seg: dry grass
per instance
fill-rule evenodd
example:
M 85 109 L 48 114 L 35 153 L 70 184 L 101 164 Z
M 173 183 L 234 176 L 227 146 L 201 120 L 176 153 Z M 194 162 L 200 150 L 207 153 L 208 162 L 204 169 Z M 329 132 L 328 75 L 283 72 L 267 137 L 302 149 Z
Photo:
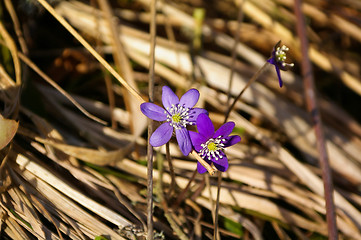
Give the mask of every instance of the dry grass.
M 0 60 L 0 100 L 3 106 L 0 118 L 0 146 L 6 146 L 1 151 L 1 239 L 145 239 L 147 234 L 147 138 L 146 134 L 147 120 L 140 112 L 139 105 L 147 99 L 148 75 L 151 43 L 148 31 L 151 19 L 150 0 L 116 1 L 100 1 L 87 4 L 76 1 L 59 1 L 46 11 L 42 6 L 43 0 L 25 2 L 5 0 L 0 25 L 2 56 Z M 271 67 L 245 92 L 228 119 L 236 123 L 236 132 L 242 136 L 242 141 L 227 152 L 230 160 L 230 168 L 223 176 L 219 205 L 219 231 L 221 239 L 327 239 L 327 230 L 322 181 L 313 127 L 304 105 L 302 78 L 298 75 L 301 55 L 294 26 L 296 21 L 290 0 L 256 1 L 161 1 L 157 0 L 157 38 L 155 50 L 155 102 L 160 103 L 161 86 L 169 85 L 180 95 L 190 88 L 197 88 L 202 96 L 197 106 L 206 108 L 217 127 L 222 124 L 227 109 L 229 77 L 233 73 L 230 94 L 235 97 L 267 59 L 274 44 L 280 40 L 291 48 L 291 54 L 296 66 L 293 71 L 282 72 L 285 87 L 279 89 L 276 75 Z M 336 211 L 339 239 L 361 239 L 361 145 L 360 106 L 361 84 L 360 77 L 361 7 L 358 1 L 350 0 L 331 4 L 321 1 L 305 1 L 302 8 L 307 19 L 310 44 L 310 58 L 313 63 L 328 152 L 333 172 Z M 196 159 L 182 155 L 175 143 L 171 142 L 169 148 L 171 163 L 168 158 L 166 146 L 155 149 L 153 178 L 154 182 L 154 239 L 212 239 L 214 226 L 212 217 L 217 194 L 217 178 L 195 173 Z M 195 20 L 191 15 L 198 6 L 206 9 L 206 19 Z M 244 21 L 239 25 L 236 20 L 239 6 L 243 7 Z M 239 32 L 240 42 L 235 46 L 233 34 Z M 231 53 L 238 58 L 232 65 Z M 201 36 L 202 46 L 191 45 L 199 42 Z

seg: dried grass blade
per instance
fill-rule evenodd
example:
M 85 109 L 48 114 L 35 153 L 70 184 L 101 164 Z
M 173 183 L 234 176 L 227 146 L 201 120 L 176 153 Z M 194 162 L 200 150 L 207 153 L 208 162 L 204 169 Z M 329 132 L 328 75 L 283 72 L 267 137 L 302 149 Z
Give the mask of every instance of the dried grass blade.
M 5 227 L 4 232 L 12 239 L 17 240 L 21 240 L 30 239 L 30 238 L 26 233 L 25 231 L 17 221 L 19 219 L 15 219 L 11 217 L 7 217 L 4 221 L 5 225 L 6 223 L 6 229 Z M 8 214 L 12 214 L 9 212 L 11 211 L 7 209 Z
M 16 159 L 16 163 L 22 168 L 26 169 L 49 184 L 63 193 L 72 199 L 95 213 L 107 220 L 120 227 L 121 228 L 132 224 L 127 220 L 113 211 L 101 205 L 83 194 L 65 183 L 64 181 L 60 179 L 50 172 L 44 168 L 32 161 L 31 161 L 22 155 L 18 155 Z
M 275 204 L 263 198 L 244 193 L 238 191 L 223 187 L 222 193 L 222 197 L 219 201 L 223 204 L 239 206 L 239 207 L 252 210 L 274 218 L 286 223 L 293 224 L 303 228 L 323 234 L 327 234 L 327 229 L 325 224 L 310 221 L 294 213 L 282 208 Z M 146 176 L 146 168 L 129 160 L 124 159 L 120 166 L 127 171 L 131 173 L 144 179 Z M 200 204 L 209 204 L 209 200 L 210 194 L 205 189 L 202 193 L 203 198 L 198 197 L 195 201 Z M 187 179 L 181 177 L 177 177 L 177 182 L 180 187 L 185 187 L 188 183 Z M 171 182 L 171 178 L 168 174 L 164 174 L 163 177 L 164 182 L 168 184 Z M 216 187 L 211 187 L 212 197 L 215 201 L 216 197 Z M 154 170 L 154 179 L 159 179 L 159 174 L 157 170 Z
M 111 151 L 102 151 L 81 147 L 74 146 L 55 142 L 51 140 L 45 139 L 38 137 L 32 133 L 24 129 L 22 129 L 18 132 L 32 138 L 39 142 L 43 143 L 43 144 L 51 146 L 69 155 L 90 163 L 101 166 L 110 164 L 123 159 L 127 151 L 123 149 Z
M 84 210 L 74 202 L 60 193 L 52 187 L 35 176 L 27 170 L 21 170 L 16 166 L 15 169 L 27 182 L 32 184 L 34 188 L 30 187 L 25 184 L 20 188 L 26 188 L 26 191 L 30 192 L 35 195 L 42 204 L 47 206 L 48 210 L 55 215 L 60 215 L 60 217 L 64 219 L 72 225 L 77 232 L 81 231 L 78 236 L 86 235 L 91 238 L 93 238 L 97 235 L 100 235 L 106 233 L 110 236 L 115 239 L 123 239 L 117 234 L 97 219 Z M 43 198 L 46 197 L 46 200 Z
M 9 189 L 8 193 L 14 202 L 16 203 L 15 210 L 19 211 L 18 214 L 22 214 L 25 221 L 30 225 L 33 232 L 37 233 L 38 237 L 45 239 L 45 234 L 43 230 L 44 226 L 40 221 L 32 205 L 25 195 L 17 188 L 12 188 L 14 189 Z

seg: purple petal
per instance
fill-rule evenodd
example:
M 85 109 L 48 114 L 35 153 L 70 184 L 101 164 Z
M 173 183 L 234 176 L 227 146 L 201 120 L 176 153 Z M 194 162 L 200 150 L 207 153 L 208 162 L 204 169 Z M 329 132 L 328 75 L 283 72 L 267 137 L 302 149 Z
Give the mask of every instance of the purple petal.
M 168 122 L 165 122 L 156 129 L 153 133 L 149 140 L 150 144 L 154 147 L 162 146 L 163 145 L 169 141 L 172 136 L 173 130 L 173 129 Z
M 179 99 L 171 89 L 167 86 L 163 86 L 162 91 L 162 102 L 165 109 L 173 107 L 171 106 L 174 105 L 175 105 L 179 103 Z
M 203 114 L 207 114 L 208 116 L 208 114 L 207 110 L 206 110 L 202 108 L 193 108 L 190 110 L 189 117 L 188 121 L 193 122 L 195 123 L 199 115 L 203 113 Z
M 213 136 L 214 132 L 214 127 L 212 122 L 208 116 L 208 115 L 205 114 L 203 113 L 198 116 L 196 124 L 197 126 L 198 132 L 202 135 L 207 139 L 211 138 Z
M 198 173 L 202 174 L 206 172 L 207 172 L 207 170 L 201 163 L 197 161 L 197 167 Z M 211 161 L 205 160 L 208 164 L 211 164 Z
M 176 129 L 176 136 L 179 147 L 183 154 L 183 155 L 187 156 L 190 152 L 192 149 L 192 145 L 190 137 L 187 129 L 186 128 L 182 128 L 180 129 Z
M 149 118 L 158 121 L 165 121 L 167 118 L 167 116 L 164 109 L 161 107 L 157 105 L 152 103 L 146 102 L 147 103 L 142 103 L 140 106 L 141 112 Z
M 217 138 L 219 136 L 225 137 L 229 135 L 232 131 L 235 126 L 235 123 L 233 122 L 227 122 L 221 126 L 215 133 L 213 136 L 213 138 Z
M 270 58 L 266 61 L 269 63 L 273 65 L 276 65 L 276 61 L 274 57 L 274 56 Z M 271 54 L 274 55 L 274 54 L 275 53 Z
M 279 86 L 282 87 L 283 86 L 283 82 L 281 78 L 280 69 L 278 65 L 276 64 L 275 63 L 275 67 L 279 82 Z
M 191 131 L 189 131 L 189 134 L 192 144 L 196 151 L 200 151 L 203 147 L 200 145 L 204 143 L 209 139 L 207 139 L 202 135 L 198 133 Z
M 234 136 L 228 136 L 230 137 L 226 138 L 227 140 L 224 145 L 226 146 L 224 147 L 229 147 L 239 142 L 240 142 L 241 138 L 241 137 L 237 135 L 232 135 Z
M 199 98 L 199 91 L 195 89 L 190 89 L 182 96 L 178 104 L 188 108 L 193 108 L 193 107 L 197 102 Z
M 222 158 L 218 160 L 213 160 L 213 163 L 214 165 L 219 171 L 224 172 L 228 169 L 229 166 L 227 157 L 223 152 L 223 158 Z

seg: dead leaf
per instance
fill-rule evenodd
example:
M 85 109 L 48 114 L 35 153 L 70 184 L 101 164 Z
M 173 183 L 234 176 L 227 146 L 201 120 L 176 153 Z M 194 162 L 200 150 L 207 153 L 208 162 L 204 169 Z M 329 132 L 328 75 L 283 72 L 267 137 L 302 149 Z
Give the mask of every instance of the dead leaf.
M 0 116 L 0 150 L 2 149 L 12 140 L 16 133 L 19 125 L 19 123 L 14 120 L 2 118 L 4 117 L 1 114 Z

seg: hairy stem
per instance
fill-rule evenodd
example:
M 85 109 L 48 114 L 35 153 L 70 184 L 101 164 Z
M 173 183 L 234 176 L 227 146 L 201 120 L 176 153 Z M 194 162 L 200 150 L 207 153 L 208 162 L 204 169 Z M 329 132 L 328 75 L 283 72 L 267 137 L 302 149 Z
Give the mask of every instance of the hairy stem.
M 229 108 L 225 115 L 225 119 L 224 122 L 226 122 L 232 110 L 237 102 L 241 97 L 245 91 L 251 84 L 252 83 L 260 76 L 269 64 L 270 63 L 266 62 L 265 63 L 252 77 L 247 83 L 245 87 L 243 88 L 239 94 L 234 100 L 232 104 Z

